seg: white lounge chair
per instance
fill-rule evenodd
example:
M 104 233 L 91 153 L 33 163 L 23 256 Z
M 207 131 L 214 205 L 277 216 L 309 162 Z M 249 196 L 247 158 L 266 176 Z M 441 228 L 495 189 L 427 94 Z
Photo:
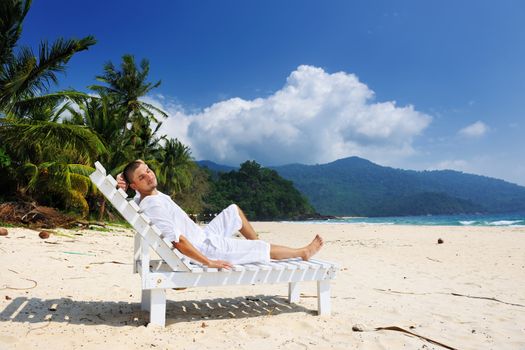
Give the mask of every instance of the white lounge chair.
M 166 310 L 166 289 L 177 288 L 252 284 L 283 283 L 289 283 L 288 299 L 290 303 L 299 301 L 299 295 L 298 281 L 317 281 L 318 315 L 330 315 L 330 280 L 335 278 L 338 267 L 332 263 L 316 259 L 305 261 L 299 259 L 273 260 L 267 264 L 256 263 L 252 264 L 234 265 L 233 270 L 208 268 L 191 262 L 177 250 L 172 248 L 172 243 L 163 239 L 160 231 L 140 210 L 137 204 L 132 200 L 128 201 L 126 192 L 121 189 L 117 189 L 117 181 L 110 175 L 106 175 L 106 171 L 100 163 L 95 162 L 96 171 L 90 175 L 91 180 L 112 204 L 133 227 L 136 231 L 134 245 L 133 272 L 141 274 L 142 286 L 141 309 L 150 311 L 150 323 L 164 326 Z M 150 260 L 149 246 L 156 252 L 161 260 Z

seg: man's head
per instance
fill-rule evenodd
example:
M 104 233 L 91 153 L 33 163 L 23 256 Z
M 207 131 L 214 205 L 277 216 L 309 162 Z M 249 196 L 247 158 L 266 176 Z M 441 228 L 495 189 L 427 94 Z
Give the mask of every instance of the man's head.
M 145 162 L 139 159 L 132 162 L 127 165 L 124 169 L 122 174 L 125 180 L 129 185 L 133 189 L 141 194 L 141 196 L 146 196 L 152 194 L 156 192 L 157 182 L 156 176 L 152 170 L 148 166 Z

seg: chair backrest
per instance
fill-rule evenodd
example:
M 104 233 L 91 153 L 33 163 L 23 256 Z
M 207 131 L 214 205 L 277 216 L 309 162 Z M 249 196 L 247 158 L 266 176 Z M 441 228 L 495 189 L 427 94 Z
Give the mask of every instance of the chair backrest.
M 128 200 L 126 192 L 121 189 L 117 189 L 117 182 L 111 175 L 107 175 L 104 167 L 98 161 L 94 164 L 96 169 L 89 177 L 99 190 L 142 237 L 145 242 L 149 244 L 154 251 L 175 271 L 190 271 L 192 270 L 188 262 L 181 253 L 171 248 L 172 243 L 163 239 L 161 231 L 157 228 L 145 214 L 141 213 L 139 206 L 132 200 Z

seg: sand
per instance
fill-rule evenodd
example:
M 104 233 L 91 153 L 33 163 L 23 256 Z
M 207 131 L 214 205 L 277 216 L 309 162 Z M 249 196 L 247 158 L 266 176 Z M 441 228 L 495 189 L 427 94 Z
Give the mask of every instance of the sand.
M 327 242 L 317 257 L 339 263 L 341 269 L 332 284 L 332 314 L 329 318 L 316 316 L 316 286 L 314 282 L 301 283 L 302 299 L 296 304 L 286 304 L 287 286 L 283 284 L 168 290 L 167 327 L 147 326 L 148 314 L 140 311 L 140 278 L 131 272 L 132 231 L 121 229 L 105 232 L 92 230 L 76 231 L 59 230 L 63 234 L 41 239 L 36 231 L 20 228 L 9 228 L 9 236 L 0 238 L 0 349 L 186 349 L 445 349 L 420 338 L 392 330 L 373 330 L 379 327 L 397 326 L 457 349 L 525 349 L 525 228 L 469 227 L 442 227 L 273 223 L 253 223 L 263 239 L 276 243 L 297 246 L 307 243 L 315 233 L 321 233 Z M 354 325 L 360 325 L 365 332 L 352 331 Z M 436 243 L 440 237 L 444 244 Z

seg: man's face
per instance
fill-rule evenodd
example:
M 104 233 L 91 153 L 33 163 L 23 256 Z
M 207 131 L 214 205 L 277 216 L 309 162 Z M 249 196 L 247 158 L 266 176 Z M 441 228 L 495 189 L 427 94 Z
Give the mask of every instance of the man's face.
M 149 194 L 156 189 L 157 185 L 157 180 L 155 175 L 153 171 L 145 164 L 140 164 L 133 174 L 131 182 L 130 187 L 135 190 L 142 194 Z

